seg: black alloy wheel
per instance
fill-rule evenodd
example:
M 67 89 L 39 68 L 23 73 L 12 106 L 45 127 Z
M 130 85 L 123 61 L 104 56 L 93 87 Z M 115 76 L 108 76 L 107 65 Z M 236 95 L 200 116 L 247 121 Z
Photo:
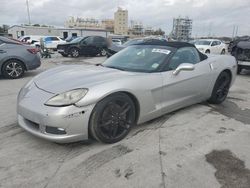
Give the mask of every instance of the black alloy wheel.
M 107 55 L 107 51 L 103 48 L 102 50 L 101 48 L 101 56 L 106 56 Z
M 70 54 L 72 58 L 73 57 L 76 58 L 80 56 L 80 50 L 77 48 L 73 48 L 70 50 Z
M 129 132 L 131 128 L 135 123 L 135 107 L 133 102 L 130 97 L 123 93 L 116 93 L 105 98 L 96 105 L 92 113 L 89 126 L 91 135 L 97 140 L 106 143 L 113 143 L 117 142 L 126 137 Z
M 207 101 L 213 104 L 219 104 L 223 102 L 226 98 L 228 94 L 230 86 L 231 81 L 231 77 L 230 74 L 224 71 L 224 72 L 221 73 L 217 79 L 213 89 L 212 95 L 210 99 Z
M 25 68 L 22 62 L 19 61 L 14 59 L 10 59 L 12 60 L 9 60 L 5 63 L 4 64 L 2 68 L 2 72 L 4 76 L 5 77 L 11 79 L 16 79 L 22 77 L 24 73 L 25 69 Z

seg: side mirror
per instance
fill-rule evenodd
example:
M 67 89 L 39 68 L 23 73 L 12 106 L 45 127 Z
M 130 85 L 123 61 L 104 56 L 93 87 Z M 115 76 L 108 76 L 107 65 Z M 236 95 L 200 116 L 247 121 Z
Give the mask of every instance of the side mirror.
M 173 75 L 177 75 L 182 71 L 191 71 L 195 69 L 195 66 L 193 64 L 189 63 L 183 63 L 181 64 L 174 70 Z

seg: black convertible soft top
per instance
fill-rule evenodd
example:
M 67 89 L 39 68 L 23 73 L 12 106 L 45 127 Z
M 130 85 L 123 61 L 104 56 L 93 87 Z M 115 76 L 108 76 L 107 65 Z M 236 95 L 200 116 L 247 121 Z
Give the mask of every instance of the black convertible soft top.
M 165 46 L 175 48 L 177 49 L 185 47 L 192 47 L 196 48 L 195 45 L 185 42 L 176 42 L 161 40 L 152 39 L 152 40 L 145 41 L 137 44 L 135 45 L 150 45 Z M 207 55 L 206 55 L 202 53 L 198 50 L 197 50 L 199 54 L 201 61 L 202 61 L 208 58 Z
M 153 40 L 149 40 L 138 43 L 135 45 L 154 45 L 163 46 L 167 46 L 175 48 L 190 47 L 195 47 L 194 45 L 186 42 L 175 42 L 163 40 L 155 39 L 151 39 Z

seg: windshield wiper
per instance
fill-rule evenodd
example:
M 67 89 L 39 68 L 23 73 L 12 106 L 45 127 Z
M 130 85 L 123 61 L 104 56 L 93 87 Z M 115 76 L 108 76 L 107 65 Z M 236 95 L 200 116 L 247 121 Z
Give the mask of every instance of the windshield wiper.
M 103 63 L 99 63 L 94 65 L 99 66 L 105 67 L 101 64 Z
M 125 69 L 120 67 L 110 66 L 105 66 L 105 67 L 119 70 L 124 71 L 125 71 Z

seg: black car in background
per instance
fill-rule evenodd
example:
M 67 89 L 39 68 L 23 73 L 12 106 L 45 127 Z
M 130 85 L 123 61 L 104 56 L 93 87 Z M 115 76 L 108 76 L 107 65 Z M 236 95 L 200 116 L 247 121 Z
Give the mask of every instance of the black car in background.
M 250 40 L 248 41 L 242 41 L 234 42 L 236 43 L 232 46 L 231 51 L 230 53 L 236 58 L 238 65 L 238 72 L 236 73 L 240 74 L 243 68 L 244 69 L 250 70 Z
M 79 37 L 75 39 L 68 43 L 63 44 L 59 44 L 57 47 L 57 51 L 63 56 L 66 57 L 69 55 L 71 55 L 73 57 L 79 57 L 80 55 L 89 56 L 95 56 L 99 54 L 105 57 L 108 45 L 108 42 L 106 38 L 99 36 L 88 36 L 86 37 Z

